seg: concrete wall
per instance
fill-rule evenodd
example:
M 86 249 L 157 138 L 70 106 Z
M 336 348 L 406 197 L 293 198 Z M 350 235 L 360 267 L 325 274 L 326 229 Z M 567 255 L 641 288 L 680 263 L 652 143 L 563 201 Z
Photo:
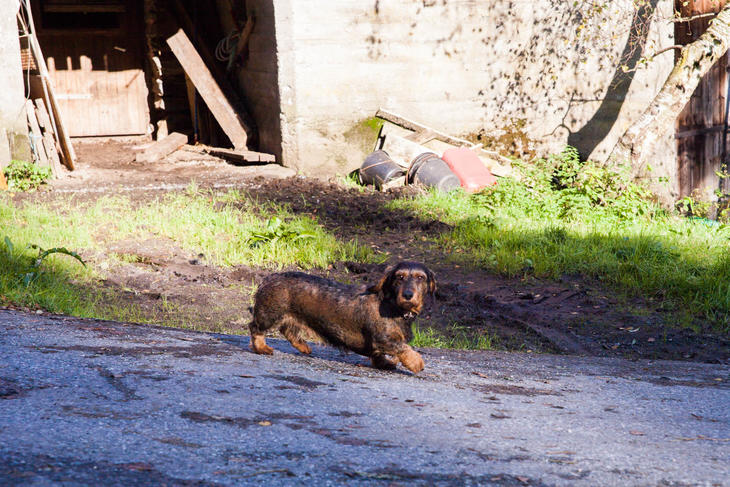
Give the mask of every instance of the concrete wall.
M 614 0 L 606 10 L 598 12 L 587 2 L 568 2 L 561 0 L 311 0 L 307 1 L 273 0 L 276 44 L 265 49 L 276 48 L 278 63 L 277 75 L 282 162 L 306 173 L 325 176 L 347 172 L 359 166 L 373 140 L 362 120 L 370 118 L 380 106 L 458 136 L 484 130 L 494 144 L 517 137 L 538 153 L 561 150 L 567 142 L 577 146 L 585 156 L 603 159 L 617 138 L 641 112 L 661 86 L 673 64 L 671 51 L 636 72 L 624 73 L 619 64 L 635 62 L 645 45 L 648 52 L 673 44 L 673 25 L 653 15 L 650 29 L 643 35 L 630 0 Z M 676 166 L 675 143 L 669 137 L 653 166 L 669 172 Z M 269 90 L 272 77 L 270 62 L 259 71 L 242 75 L 266 84 L 258 90 Z M 673 1 L 653 0 L 664 18 L 671 15 Z M 262 137 L 275 123 L 263 123 Z
M 18 32 L 16 17 L 19 5 L 15 0 L 0 0 L 0 149 L 0 167 L 4 167 L 11 159 L 26 160 L 31 160 L 25 108 L 25 98 Z

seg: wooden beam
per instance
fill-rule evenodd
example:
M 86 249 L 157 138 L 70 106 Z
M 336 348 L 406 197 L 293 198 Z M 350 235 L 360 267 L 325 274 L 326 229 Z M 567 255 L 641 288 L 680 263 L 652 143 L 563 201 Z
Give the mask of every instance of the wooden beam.
M 157 141 L 141 152 L 137 153 L 135 160 L 138 162 L 154 162 L 163 158 L 181 147 L 187 143 L 188 137 L 182 133 L 173 132 L 163 139 Z
M 466 140 L 449 135 L 396 114 L 384 109 L 378 109 L 375 116 L 377 117 L 415 132 L 429 131 L 433 133 L 433 138 L 435 138 L 446 143 L 457 146 L 465 146 L 470 147 L 475 145 Z
M 716 125 L 712 126 L 686 130 L 675 133 L 675 139 L 691 137 L 699 135 L 703 135 L 708 133 L 722 131 L 725 129 L 724 125 Z
M 176 34 L 167 39 L 168 44 L 208 107 L 235 148 L 243 150 L 247 149 L 248 133 L 250 129 L 229 103 L 200 56 L 181 28 Z
M 275 156 L 271 154 L 245 150 L 234 150 L 212 147 L 207 147 L 203 150 L 208 154 L 235 162 L 242 163 L 275 163 L 276 161 Z

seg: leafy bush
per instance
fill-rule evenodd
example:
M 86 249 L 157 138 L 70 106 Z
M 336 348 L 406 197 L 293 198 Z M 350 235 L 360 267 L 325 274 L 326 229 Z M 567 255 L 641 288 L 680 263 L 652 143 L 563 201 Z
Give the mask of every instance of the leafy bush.
M 623 220 L 643 215 L 649 217 L 664 212 L 651 199 L 651 194 L 647 189 L 632 181 L 628 166 L 608 167 L 591 161 L 581 162 L 576 148 L 567 147 L 561 153 L 529 162 L 516 161 L 512 164 L 520 172 L 521 180 L 506 179 L 500 180 L 500 184 L 474 197 L 479 203 L 493 210 L 500 209 L 508 211 L 512 216 L 551 217 L 572 221 L 597 217 L 615 220 Z
M 9 188 L 21 191 L 28 191 L 36 189 L 47 181 L 52 175 L 51 167 L 41 167 L 30 162 L 13 160 L 3 171 L 8 181 Z

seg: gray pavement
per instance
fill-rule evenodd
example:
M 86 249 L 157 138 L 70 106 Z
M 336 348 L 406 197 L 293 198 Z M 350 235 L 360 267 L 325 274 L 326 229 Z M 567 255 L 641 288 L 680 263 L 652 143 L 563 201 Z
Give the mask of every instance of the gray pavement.
M 591 485 L 649 486 L 730 485 L 730 366 L 513 353 L 423 350 L 427 368 L 420 375 L 372 370 L 363 357 L 316 345 L 310 357 L 299 355 L 287 342 L 268 340 L 277 350 L 272 358 L 249 353 L 248 338 L 0 310 L 0 485 L 328 485 Z

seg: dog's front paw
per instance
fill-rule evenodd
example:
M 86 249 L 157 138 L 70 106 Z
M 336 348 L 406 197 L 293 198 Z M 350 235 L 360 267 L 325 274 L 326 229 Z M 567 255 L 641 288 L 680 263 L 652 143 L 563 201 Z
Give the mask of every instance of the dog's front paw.
M 263 336 L 255 335 L 251 337 L 250 347 L 255 353 L 260 354 L 269 355 L 273 355 L 273 349 L 267 345 Z
M 377 354 L 379 355 L 374 355 L 370 357 L 373 367 L 379 369 L 391 370 L 395 369 L 397 365 L 397 361 L 390 358 L 385 355 L 381 355 Z
M 400 354 L 398 357 L 402 364 L 409 370 L 414 373 L 417 373 L 423 370 L 425 366 L 425 364 L 420 354 L 409 348 L 409 349 Z

